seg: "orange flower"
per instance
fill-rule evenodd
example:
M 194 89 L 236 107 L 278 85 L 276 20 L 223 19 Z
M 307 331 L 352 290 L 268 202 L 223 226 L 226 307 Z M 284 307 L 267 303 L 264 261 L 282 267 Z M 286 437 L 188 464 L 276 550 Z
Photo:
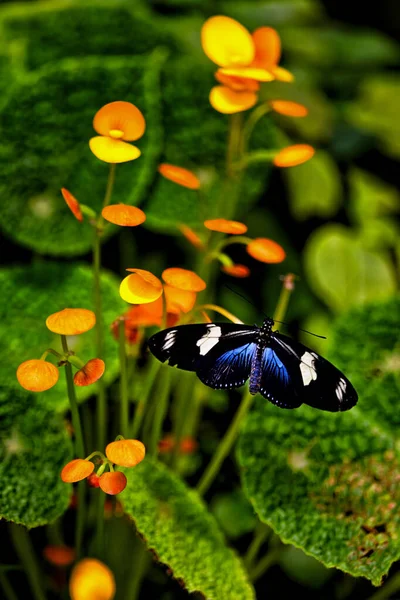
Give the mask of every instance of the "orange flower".
M 240 264 L 234 264 L 229 266 L 225 265 L 221 266 L 221 270 L 227 274 L 237 278 L 245 278 L 249 276 L 250 276 L 250 270 L 247 266 Z
M 99 481 L 99 485 L 102 490 L 106 493 L 111 495 L 115 495 L 122 492 L 125 488 L 127 484 L 127 479 L 123 472 L 116 471 L 107 472 L 100 476 Z
M 244 234 L 248 229 L 246 225 L 240 222 L 224 219 L 213 219 L 204 221 L 204 226 L 208 229 L 214 231 L 230 234 Z
M 71 575 L 69 585 L 69 592 L 72 600 L 111 600 L 114 598 L 116 589 L 114 576 L 111 570 L 105 564 L 98 560 L 93 558 L 84 558 L 74 566 Z
M 124 204 L 117 204 L 113 205 L 108 205 L 102 209 L 102 215 L 104 219 L 116 225 L 123 226 L 129 226 L 131 227 L 141 225 L 146 219 L 146 214 L 139 208 Z
M 127 343 L 134 344 L 140 341 L 139 336 L 139 327 L 161 326 L 163 314 L 163 300 L 161 296 L 156 300 L 147 304 L 132 306 L 123 316 L 118 318 L 112 323 L 111 330 L 114 337 L 118 342 L 119 337 L 119 333 L 118 329 L 120 320 L 123 319 L 125 323 L 125 336 Z M 175 325 L 178 318 L 176 314 L 172 314 L 169 310 L 167 301 L 167 319 L 166 326 L 171 327 Z
M 158 170 L 161 175 L 177 184 L 190 189 L 196 190 L 200 188 L 200 181 L 196 175 L 190 171 L 184 168 L 170 164 L 164 163 L 159 165 Z
M 72 483 L 80 481 L 86 478 L 93 472 L 94 468 L 94 463 L 87 460 L 78 458 L 71 461 L 64 466 L 61 472 L 61 478 L 63 482 L 68 483 Z
M 98 488 L 100 484 L 99 483 L 99 476 L 95 473 L 91 473 L 87 478 L 87 482 L 90 487 L 94 488 Z
M 81 210 L 80 205 L 78 201 L 66 188 L 62 188 L 61 191 L 62 194 L 66 203 L 71 211 L 78 221 L 83 221 L 83 216 Z
M 189 290 L 185 290 L 165 284 L 164 287 L 164 291 L 166 302 L 167 313 L 172 314 L 178 315 L 181 313 L 187 313 L 194 307 L 196 300 L 197 295 L 196 292 Z
M 74 549 L 68 546 L 62 545 L 47 545 L 43 551 L 44 556 L 48 562 L 56 566 L 62 567 L 63 566 L 67 566 L 72 563 L 75 559 L 76 554 Z
M 102 377 L 105 369 L 105 364 L 103 360 L 98 358 L 95 358 L 90 360 L 79 370 L 75 373 L 74 377 L 74 381 L 75 385 L 80 386 L 87 386 L 92 384 Z
M 206 288 L 206 284 L 197 274 L 192 271 L 176 267 L 168 268 L 163 271 L 162 276 L 163 280 L 169 285 L 173 287 L 188 291 L 199 292 Z
M 41 359 L 31 359 L 20 364 L 16 372 L 17 380 L 24 389 L 34 392 L 40 392 L 48 390 L 56 384 L 59 378 L 59 371 L 57 367 L 51 363 Z
M 280 38 L 276 31 L 271 28 L 263 27 L 258 29 L 251 35 L 245 27 L 235 20 L 224 16 L 214 16 L 207 20 L 202 27 L 201 38 L 203 50 L 208 57 L 220 67 L 216 75 L 217 80 L 224 85 L 212 88 L 210 95 L 210 104 L 218 111 L 225 114 L 231 114 L 247 110 L 256 104 L 259 83 L 279 79 L 290 82 L 294 77 L 287 71 L 277 66 L 280 58 Z
M 313 157 L 315 153 L 315 149 L 311 146 L 306 144 L 299 144 L 287 147 L 278 152 L 278 154 L 274 157 L 273 162 L 275 166 L 280 167 L 290 167 L 299 165 L 307 161 Z
M 55 313 L 49 316 L 46 320 L 46 325 L 51 332 L 63 335 L 77 335 L 85 332 L 93 328 L 96 323 L 96 318 L 94 312 L 88 309 L 70 308 L 66 308 L 61 311 Z
M 182 224 L 178 226 L 183 236 L 195 247 L 200 250 L 203 250 L 205 246 L 203 242 L 199 236 L 189 227 L 183 224 Z
M 104 105 L 96 114 L 93 121 L 93 127 L 100 135 L 90 139 L 89 144 L 91 150 L 97 158 L 108 163 L 121 163 L 137 159 L 141 153 L 137 147 L 127 142 L 136 140 L 143 136 L 146 127 L 144 118 L 140 110 L 131 103 L 122 101 L 117 101 Z
M 277 243 L 272 240 L 265 238 L 256 238 L 249 243 L 246 248 L 249 255 L 261 262 L 272 264 L 282 262 L 286 256 L 284 249 Z
M 138 440 L 128 439 L 122 439 L 109 443 L 106 448 L 106 457 L 112 462 L 120 466 L 127 467 L 133 467 L 140 463 L 145 458 L 145 447 L 143 443 Z
M 120 296 L 126 301 L 132 304 L 142 304 L 154 301 L 162 295 L 163 290 L 161 281 L 149 271 L 133 268 L 131 269 L 125 269 L 133 273 L 124 278 L 120 286 Z
M 189 436 L 185 436 L 180 440 L 179 449 L 179 454 L 191 454 L 196 451 L 198 445 L 197 441 L 193 438 Z M 170 433 L 163 438 L 159 441 L 158 445 L 158 449 L 160 453 L 165 454 L 170 453 L 174 449 L 175 445 L 175 441 L 174 437 Z
M 285 100 L 274 100 L 270 102 L 270 106 L 274 111 L 286 116 L 297 117 L 305 117 L 308 113 L 308 109 L 303 105 L 296 102 Z

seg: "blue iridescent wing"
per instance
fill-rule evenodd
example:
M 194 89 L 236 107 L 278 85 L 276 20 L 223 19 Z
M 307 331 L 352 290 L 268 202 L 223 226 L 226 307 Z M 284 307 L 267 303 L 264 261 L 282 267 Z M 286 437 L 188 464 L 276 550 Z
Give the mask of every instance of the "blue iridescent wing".
M 230 389 L 240 387 L 246 382 L 250 375 L 251 364 L 256 348 L 256 343 L 252 341 L 237 347 L 232 348 L 227 350 L 225 344 L 218 348 L 211 350 L 209 354 L 206 358 L 199 362 L 196 371 L 197 375 L 203 383 L 215 389 Z
M 294 370 L 295 364 L 292 356 L 285 356 L 283 352 L 273 343 L 269 347 L 265 348 L 263 352 L 261 364 L 262 372 L 259 392 L 268 400 L 281 408 L 286 408 L 291 409 L 299 407 L 303 402 L 299 394 L 298 386 L 299 382 L 298 377 L 294 377 Z

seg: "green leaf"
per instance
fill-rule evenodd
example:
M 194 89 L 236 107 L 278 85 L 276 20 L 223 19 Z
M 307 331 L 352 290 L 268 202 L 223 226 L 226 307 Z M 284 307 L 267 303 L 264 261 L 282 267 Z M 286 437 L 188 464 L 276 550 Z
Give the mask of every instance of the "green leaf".
M 19 363 L 32 358 L 39 358 L 47 348 L 52 347 L 62 353 L 60 337 L 47 330 L 45 323 L 47 316 L 66 307 L 93 308 L 93 277 L 91 269 L 84 265 L 50 262 L 43 262 L 32 266 L 7 268 L 0 270 L 0 285 L 2 292 L 0 299 L 0 365 L 1 379 L 17 389 L 21 389 L 16 379 L 15 373 Z M 106 365 L 105 373 L 103 377 L 106 384 L 110 384 L 118 374 L 119 370 L 117 343 L 111 336 L 110 325 L 126 306 L 118 294 L 119 282 L 111 273 L 103 272 L 101 280 L 103 307 L 104 351 L 103 359 Z M 57 411 L 62 411 L 68 408 L 65 376 L 61 368 L 60 378 L 57 384 L 49 390 L 35 394 L 40 404 Z M 84 334 L 70 338 L 70 347 L 84 362 L 96 356 L 95 329 Z M 83 401 L 96 391 L 95 386 L 76 388 L 78 400 Z
M 357 233 L 341 225 L 335 224 L 328 224 L 315 231 L 310 238 L 305 249 L 305 268 L 310 286 L 314 289 L 315 293 L 335 312 L 340 312 L 354 305 L 389 296 L 396 290 L 396 278 L 393 266 L 385 254 L 369 251 L 363 247 L 357 237 Z
M 113 199 L 130 204 L 138 204 L 144 197 L 153 178 L 161 147 L 159 92 L 158 85 L 160 68 L 165 58 L 165 53 L 156 49 L 151 55 L 138 58 L 120 58 L 94 57 L 83 59 L 73 59 L 47 65 L 38 71 L 21 77 L 0 109 L 0 121 L 2 132 L 0 143 L 0 194 L 6 200 L 0 204 L 0 224 L 4 232 L 14 240 L 41 253 L 66 256 L 81 254 L 90 250 L 94 230 L 87 221 L 80 223 L 72 216 L 61 195 L 60 188 L 66 186 L 82 203 L 99 212 L 102 205 L 110 165 L 96 159 L 90 150 L 87 141 L 96 134 L 92 127 L 93 117 L 99 108 L 111 100 L 122 98 L 133 102 L 142 110 L 147 122 L 146 134 L 137 143 L 143 155 L 136 161 L 118 165 Z M 106 230 L 106 237 L 117 230 L 112 227 Z
M 330 567 L 336 567 L 354 576 L 364 576 L 378 586 L 394 561 L 400 559 L 399 512 L 400 493 L 398 482 L 400 459 L 398 444 L 399 418 L 397 408 L 399 391 L 398 368 L 399 363 L 398 332 L 400 324 L 400 299 L 394 298 L 389 301 L 366 306 L 343 315 L 337 323 L 330 357 L 339 368 L 343 368 L 359 393 L 359 404 L 347 413 L 327 413 L 304 406 L 294 411 L 281 410 L 260 398 L 245 422 L 240 439 L 238 457 L 242 472 L 244 490 L 261 520 L 271 526 L 284 542 L 293 544 Z
M 312 159 L 301 165 L 285 170 L 289 191 L 289 199 L 292 213 L 297 220 L 304 220 L 314 216 L 325 218 L 329 218 L 336 214 L 340 206 L 342 198 L 342 192 L 340 182 L 340 175 L 336 164 L 329 154 L 320 150 Z
M 156 461 L 147 458 L 142 463 L 133 469 L 123 469 L 128 478 L 128 484 L 121 496 L 125 511 L 134 521 L 138 531 L 142 535 L 150 549 L 154 550 L 159 561 L 168 565 L 174 577 L 181 581 L 189 593 L 200 592 L 204 597 L 216 600 L 245 600 L 255 598 L 254 591 L 248 581 L 243 567 L 234 552 L 225 545 L 224 539 L 214 519 L 208 512 L 204 504 L 195 491 L 191 490 L 164 466 Z
M 223 494 L 219 494 L 213 498 L 211 505 L 211 511 L 215 517 L 223 531 L 231 538 L 236 538 L 253 530 L 257 523 L 257 519 L 251 506 L 241 490 L 238 489 L 232 492 Z
M 0 517 L 31 528 L 51 522 L 64 513 L 68 506 L 71 493 L 71 486 L 64 484 L 60 478 L 60 470 L 72 457 L 72 445 L 60 416 L 46 409 L 37 402 L 35 395 L 24 391 L 2 386 L 0 390 L 0 412 L 1 416 L 0 435 Z

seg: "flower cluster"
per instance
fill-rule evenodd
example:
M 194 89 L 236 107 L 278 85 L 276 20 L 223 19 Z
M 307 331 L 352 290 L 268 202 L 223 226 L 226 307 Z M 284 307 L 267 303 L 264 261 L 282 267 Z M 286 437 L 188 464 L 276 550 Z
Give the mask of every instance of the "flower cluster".
M 118 436 L 115 441 L 108 444 L 105 450 L 105 455 L 98 451 L 94 452 L 85 459 L 79 458 L 72 460 L 64 466 L 61 472 L 61 478 L 64 483 L 74 483 L 86 479 L 91 487 L 99 487 L 106 493 L 112 495 L 118 494 L 124 490 L 127 484 L 127 479 L 124 473 L 113 469 L 115 465 L 123 467 L 133 467 L 140 463 L 145 457 L 145 447 L 143 443 L 138 440 L 130 439 L 125 439 L 121 436 Z M 95 473 L 95 464 L 90 460 L 95 457 L 100 457 L 100 465 Z M 109 471 L 105 471 L 108 466 Z
M 71 351 L 65 351 L 63 355 L 53 349 L 47 349 L 40 359 L 27 360 L 19 365 L 16 375 L 19 383 L 26 390 L 34 392 L 40 392 L 48 390 L 58 382 L 59 376 L 59 368 L 45 359 L 48 353 L 55 355 L 58 359 L 58 367 L 63 366 L 68 362 L 78 369 L 74 376 L 74 383 L 78 386 L 87 386 L 92 384 L 102 377 L 105 369 L 104 361 L 99 358 L 93 358 L 85 363 Z M 64 337 L 77 335 L 87 332 L 95 326 L 96 321 L 95 314 L 91 310 L 79 308 L 66 308 L 49 316 L 46 321 L 46 325 L 49 330 Z

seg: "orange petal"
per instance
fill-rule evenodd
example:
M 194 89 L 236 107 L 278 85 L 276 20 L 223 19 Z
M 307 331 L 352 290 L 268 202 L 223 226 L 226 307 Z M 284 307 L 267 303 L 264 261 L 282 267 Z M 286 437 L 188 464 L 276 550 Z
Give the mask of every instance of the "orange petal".
M 68 546 L 62 545 L 47 545 L 43 551 L 44 556 L 48 562 L 56 566 L 67 566 L 72 563 L 75 559 L 76 554 L 74 548 Z
M 271 68 L 271 72 L 277 81 L 290 82 L 294 81 L 294 76 L 291 72 L 284 68 L 279 66 L 275 66 L 277 67 Z
M 78 200 L 65 188 L 61 188 L 61 192 L 69 208 L 78 221 L 83 221 L 83 217 Z
M 219 73 L 223 75 L 233 77 L 237 77 L 243 79 L 248 79 L 263 82 L 268 82 L 274 80 L 273 74 L 265 69 L 252 67 L 228 67 L 219 69 Z
M 198 446 L 198 445 L 197 441 L 193 438 L 189 436 L 186 436 L 181 439 L 180 444 L 180 453 L 185 454 L 191 454 L 197 450 Z
M 259 91 L 260 86 L 259 82 L 251 79 L 244 78 L 233 76 L 226 75 L 222 73 L 220 68 L 215 74 L 215 78 L 221 83 L 226 86 L 235 91 Z
M 272 264 L 282 262 L 286 256 L 284 249 L 277 243 L 272 240 L 265 238 L 256 238 L 249 243 L 246 248 L 249 255 L 261 262 Z
M 294 166 L 299 165 L 307 161 L 313 157 L 315 153 L 315 149 L 311 146 L 306 144 L 299 144 L 287 147 L 283 149 L 274 157 L 273 162 L 275 166 L 280 167 L 290 167 Z
M 195 247 L 200 250 L 204 249 L 204 244 L 200 237 L 199 237 L 195 231 L 194 231 L 189 227 L 183 224 L 181 224 L 180 226 L 179 224 L 179 229 L 184 237 Z
M 99 476 L 95 473 L 93 473 L 87 477 L 87 482 L 90 487 L 94 488 L 98 488 L 99 486 Z
M 174 267 L 172 268 L 168 268 L 163 271 L 162 276 L 163 280 L 169 285 L 179 289 L 196 292 L 200 292 L 206 288 L 206 284 L 195 272 L 181 268 Z
M 59 369 L 53 364 L 41 359 L 31 359 L 20 364 L 16 372 L 17 380 L 24 389 L 34 392 L 40 392 L 48 390 L 56 384 L 59 378 Z
M 93 121 L 93 128 L 102 136 L 109 136 L 113 137 L 113 132 L 122 132 L 120 139 L 127 141 L 133 141 L 138 139 L 143 136 L 146 127 L 145 120 L 142 113 L 136 106 L 131 103 L 123 101 L 117 101 L 104 105 L 96 114 Z
M 122 163 L 137 159 L 141 155 L 141 151 L 137 147 L 123 141 L 107 137 L 97 136 L 89 139 L 89 146 L 94 155 L 101 160 L 108 163 Z
M 113 472 L 107 472 L 100 476 L 99 481 L 99 485 L 102 490 L 106 493 L 111 495 L 115 495 L 123 491 L 127 484 L 127 479 L 123 472 L 115 471 Z
M 168 434 L 158 442 L 158 448 L 159 452 L 163 454 L 171 452 L 171 451 L 174 447 L 175 443 L 174 438 L 171 434 Z
M 64 466 L 61 472 L 61 478 L 63 482 L 70 483 L 77 482 L 86 478 L 93 472 L 94 468 L 94 463 L 87 460 L 78 458 L 71 461 Z
M 138 440 L 130 439 L 122 439 L 108 444 L 105 451 L 108 459 L 112 462 L 123 467 L 133 467 L 140 463 L 145 458 L 145 447 L 143 443 Z
M 254 43 L 252 37 L 246 28 L 234 19 L 224 16 L 215 16 L 208 19 L 204 24 L 201 31 L 201 41 L 204 52 L 213 62 L 220 66 L 232 66 L 249 65 L 254 58 L 255 52 Z
M 233 114 L 247 110 L 253 107 L 257 102 L 257 94 L 251 91 L 235 91 L 225 86 L 216 86 L 211 89 L 209 99 L 211 104 L 214 109 L 223 114 Z
M 79 370 L 75 373 L 74 377 L 74 381 L 75 385 L 80 386 L 87 386 L 92 384 L 102 377 L 105 369 L 105 364 L 103 360 L 98 358 L 95 358 L 90 360 Z
M 230 234 L 241 234 L 245 233 L 248 229 L 246 225 L 240 222 L 224 219 L 212 219 L 204 221 L 204 226 L 208 229 L 214 231 Z
M 240 264 L 234 264 L 230 266 L 221 266 L 221 270 L 227 274 L 237 278 L 245 278 L 249 276 L 250 276 L 250 270 L 247 266 Z
M 158 170 L 161 175 L 177 184 L 190 189 L 196 190 L 200 188 L 200 181 L 196 175 L 190 171 L 181 167 L 170 164 L 163 163 L 159 165 Z
M 114 205 L 108 205 L 102 209 L 102 215 L 104 219 L 116 225 L 123 226 L 136 226 L 142 224 L 146 219 L 145 213 L 139 208 L 124 204 L 116 204 Z
M 69 583 L 69 591 L 71 600 L 112 600 L 115 595 L 116 588 L 114 576 L 111 570 L 105 564 L 98 560 L 93 558 L 84 558 L 73 567 Z
M 161 281 L 158 278 L 148 271 L 140 269 L 126 269 L 134 273 L 124 278 L 120 286 L 120 296 L 126 301 L 132 304 L 139 304 L 153 302 L 162 295 L 163 290 Z
M 193 307 L 196 301 L 197 294 L 193 291 L 180 289 L 166 284 L 164 287 L 164 292 L 166 300 L 167 313 L 172 314 L 179 315 L 181 312 L 186 313 L 190 311 Z
M 260 27 L 253 32 L 252 36 L 255 46 L 255 57 L 251 65 L 253 67 L 262 68 L 268 70 L 277 65 L 279 62 L 281 54 L 281 44 L 279 35 L 275 29 L 268 27 Z
M 88 309 L 70 308 L 66 308 L 61 311 L 55 313 L 49 316 L 46 320 L 46 325 L 51 332 L 63 335 L 77 335 L 85 332 L 93 328 L 96 323 L 96 318 L 94 312 Z
M 276 100 L 269 102 L 273 110 L 281 114 L 286 116 L 297 117 L 305 117 L 308 113 L 308 109 L 301 104 L 292 101 L 282 100 Z

